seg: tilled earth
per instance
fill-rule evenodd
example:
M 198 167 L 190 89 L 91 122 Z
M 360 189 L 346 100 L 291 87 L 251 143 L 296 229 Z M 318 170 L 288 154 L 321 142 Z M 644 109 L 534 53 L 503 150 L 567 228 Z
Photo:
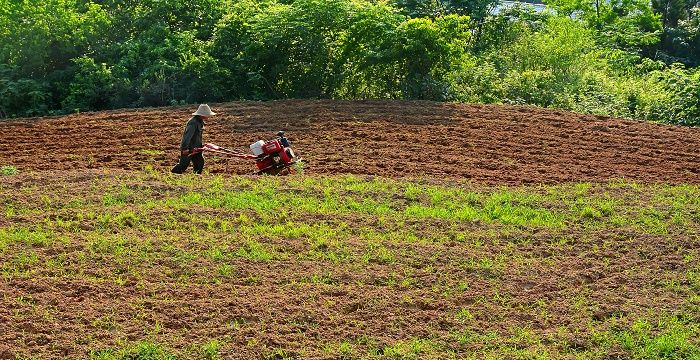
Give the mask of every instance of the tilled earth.
M 602 181 L 621 178 L 643 182 L 700 183 L 700 129 L 656 124 L 527 107 L 449 104 L 428 102 L 376 101 L 324 101 L 291 100 L 270 102 L 237 102 L 213 105 L 213 109 L 221 114 L 209 119 L 205 128 L 204 141 L 248 152 L 248 145 L 258 140 L 271 138 L 279 130 L 286 130 L 297 153 L 306 160 L 305 172 L 309 174 L 362 174 L 392 177 L 426 177 L 470 179 L 489 184 L 554 183 L 577 181 Z M 140 169 L 149 167 L 165 171 L 176 163 L 178 146 L 183 126 L 195 106 L 113 111 L 79 114 L 52 118 L 7 120 L 0 122 L 7 153 L 3 165 L 12 165 L 21 170 L 56 170 L 97 168 Z M 209 155 L 206 169 L 214 173 L 248 174 L 255 170 L 254 164 L 248 160 L 224 159 Z
M 179 141 L 192 107 L 108 111 L 49 118 L 2 120 L 0 124 L 7 153 L 0 165 L 14 165 L 20 172 L 0 179 L 0 357 L 82 358 L 147 342 L 156 344 L 185 358 L 210 357 L 205 345 L 215 341 L 213 353 L 223 358 L 353 358 L 372 356 L 395 358 L 504 357 L 624 358 L 654 356 L 622 347 L 631 335 L 639 348 L 651 341 L 628 329 L 651 329 L 643 336 L 663 336 L 698 330 L 700 287 L 700 212 L 696 187 L 667 188 L 650 183 L 700 184 L 700 129 L 669 126 L 525 107 L 386 101 L 290 101 L 212 104 L 219 115 L 208 119 L 204 141 L 245 151 L 249 144 L 285 129 L 297 153 L 305 159 L 305 175 L 358 174 L 357 183 L 348 194 L 337 194 L 326 178 L 308 177 L 309 188 L 296 188 L 306 180 L 276 180 L 250 177 L 179 177 L 166 174 L 177 159 Z M 408 216 L 402 212 L 416 200 L 430 210 L 444 201 L 471 200 L 480 211 L 488 205 L 470 198 L 449 199 L 466 191 L 495 195 L 508 191 L 552 195 L 544 210 L 564 213 L 563 227 L 445 219 L 431 213 Z M 278 210 L 224 209 L 203 205 L 181 208 L 183 193 L 203 194 L 222 187 L 233 194 L 266 184 L 277 186 L 273 191 L 258 190 L 264 201 L 273 201 L 275 192 L 299 194 L 300 200 L 338 198 L 358 206 L 357 213 L 325 213 L 302 202 Z M 385 202 L 395 215 L 371 215 L 362 206 L 376 197 L 365 182 L 409 177 Z M 253 162 L 209 156 L 205 169 L 219 174 L 248 174 L 256 170 Z M 511 208 L 535 201 L 526 196 L 511 201 L 504 196 L 505 212 L 527 217 Z M 273 256 L 259 259 L 246 236 L 257 239 Z M 693 356 L 700 343 L 689 335 L 691 346 L 679 345 L 679 357 Z M 448 187 L 444 192 L 423 190 L 423 201 L 409 195 L 427 184 Z M 501 184 L 564 184 L 551 187 L 501 187 Z M 603 182 L 589 189 L 566 182 Z M 606 182 L 617 178 L 643 183 Z M 314 227 L 330 230 L 321 236 Z

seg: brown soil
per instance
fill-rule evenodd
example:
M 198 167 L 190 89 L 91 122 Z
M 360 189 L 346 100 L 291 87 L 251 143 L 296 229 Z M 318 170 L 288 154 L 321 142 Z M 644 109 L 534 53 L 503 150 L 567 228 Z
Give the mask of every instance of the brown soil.
M 204 135 L 205 141 L 244 151 L 255 140 L 271 138 L 277 130 L 286 130 L 296 150 L 307 162 L 304 170 L 309 174 L 341 174 L 345 173 L 403 177 L 465 178 L 488 183 L 553 183 L 573 181 L 602 181 L 619 178 L 645 182 L 700 183 L 700 129 L 655 124 L 526 107 L 479 105 L 464 105 L 424 102 L 378 101 L 311 101 L 292 100 L 271 102 L 238 102 L 214 105 L 213 109 L 221 114 L 208 120 Z M 0 122 L 7 155 L 3 165 L 13 165 L 22 170 L 56 170 L 94 168 L 140 169 L 148 166 L 165 171 L 175 163 L 182 129 L 194 107 L 186 107 L 111 111 L 36 119 L 19 119 Z M 214 173 L 248 174 L 256 169 L 251 161 L 209 157 L 205 168 Z

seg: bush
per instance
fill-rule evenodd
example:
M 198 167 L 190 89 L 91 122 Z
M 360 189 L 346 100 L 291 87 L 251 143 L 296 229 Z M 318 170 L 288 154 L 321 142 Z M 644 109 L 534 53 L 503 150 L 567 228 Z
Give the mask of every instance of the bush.
M 503 81 L 500 74 L 493 63 L 480 59 L 470 55 L 465 55 L 457 69 L 450 73 L 448 81 L 451 85 L 450 92 L 451 90 L 450 100 L 454 100 L 473 103 L 499 103 L 503 101 Z
M 69 92 L 67 97 L 63 102 L 63 108 L 69 111 L 104 110 L 117 104 L 117 95 L 121 89 L 128 87 L 128 80 L 116 78 L 113 74 L 112 69 L 105 64 L 96 64 L 93 58 L 85 57 L 81 57 L 73 60 L 77 68 L 75 75 L 69 86 Z
M 696 71 L 694 73 L 685 69 L 683 65 L 677 64 L 666 69 L 652 71 L 645 78 L 641 86 L 640 103 L 636 116 L 645 119 L 669 123 L 696 126 L 700 126 L 700 73 Z
M 638 102 L 638 82 L 634 80 L 627 80 L 614 78 L 601 71 L 589 71 L 584 73 L 581 80 L 581 84 L 574 95 L 574 104 L 572 109 L 578 112 L 619 117 L 630 117 L 634 116 Z
M 566 90 L 552 70 L 526 70 L 522 72 L 510 71 L 504 79 L 504 101 L 513 104 L 528 104 L 546 107 L 551 107 L 570 108 L 572 105 Z
M 398 26 L 393 61 L 397 62 L 403 76 L 401 84 L 401 91 L 404 98 L 411 99 L 445 100 L 449 97 L 448 93 L 450 88 L 448 81 L 450 72 L 454 70 L 464 58 L 466 45 L 469 39 L 469 18 L 465 16 L 450 15 L 434 19 L 409 19 Z
M 17 68 L 6 65 L 0 64 L 0 118 L 6 117 L 27 116 L 35 116 L 45 114 L 48 110 L 48 102 L 50 95 L 47 82 L 24 78 L 15 78 Z

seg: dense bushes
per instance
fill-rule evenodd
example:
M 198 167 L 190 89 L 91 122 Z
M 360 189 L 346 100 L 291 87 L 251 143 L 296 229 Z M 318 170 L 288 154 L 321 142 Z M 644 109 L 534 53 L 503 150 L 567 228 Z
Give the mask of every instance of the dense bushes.
M 551 10 L 541 13 L 518 7 L 488 16 L 496 1 L 445 1 L 399 0 L 387 3 L 364 0 L 156 0 L 132 1 L 96 0 L 0 1 L 0 116 L 28 116 L 123 107 L 151 106 L 244 99 L 311 98 L 392 98 L 495 103 L 526 104 L 700 126 L 700 73 L 695 67 L 700 56 L 700 9 L 685 1 L 650 5 L 640 0 L 619 0 L 594 3 L 571 0 L 551 0 Z

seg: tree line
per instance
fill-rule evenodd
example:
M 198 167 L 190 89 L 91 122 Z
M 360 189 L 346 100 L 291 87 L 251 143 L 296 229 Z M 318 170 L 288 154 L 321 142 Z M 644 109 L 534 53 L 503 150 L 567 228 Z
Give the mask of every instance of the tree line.
M 117 108 L 155 106 L 248 99 L 261 100 L 291 98 L 374 99 L 415 99 L 486 103 L 527 104 L 595 114 L 628 117 L 675 124 L 700 125 L 700 4 L 695 0 L 559 0 L 547 0 L 548 9 L 539 13 L 526 5 L 504 8 L 495 13 L 496 0 L 0 0 L 0 117 L 38 116 Z

